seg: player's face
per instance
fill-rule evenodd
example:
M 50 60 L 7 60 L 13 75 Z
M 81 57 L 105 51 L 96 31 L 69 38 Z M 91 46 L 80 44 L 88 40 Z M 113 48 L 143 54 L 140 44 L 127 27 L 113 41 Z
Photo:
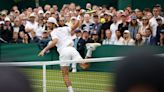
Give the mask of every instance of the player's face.
M 49 22 L 48 21 L 47 26 L 49 29 L 53 29 L 54 24 Z

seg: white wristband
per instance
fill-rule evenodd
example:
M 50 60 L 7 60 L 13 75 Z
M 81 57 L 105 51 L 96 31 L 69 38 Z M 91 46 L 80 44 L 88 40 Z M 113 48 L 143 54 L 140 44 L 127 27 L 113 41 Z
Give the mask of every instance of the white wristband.
M 79 14 L 77 17 L 77 20 L 81 20 L 81 16 Z

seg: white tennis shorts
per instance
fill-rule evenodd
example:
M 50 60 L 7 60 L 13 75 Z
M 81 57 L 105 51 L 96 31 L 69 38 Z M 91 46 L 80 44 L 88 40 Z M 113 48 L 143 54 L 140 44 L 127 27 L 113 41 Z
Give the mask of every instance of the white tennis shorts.
M 73 60 L 81 60 L 82 58 L 79 53 L 75 48 L 70 46 L 71 47 L 67 47 L 62 50 L 59 57 L 60 61 Z M 70 66 L 70 63 L 61 63 L 60 66 Z

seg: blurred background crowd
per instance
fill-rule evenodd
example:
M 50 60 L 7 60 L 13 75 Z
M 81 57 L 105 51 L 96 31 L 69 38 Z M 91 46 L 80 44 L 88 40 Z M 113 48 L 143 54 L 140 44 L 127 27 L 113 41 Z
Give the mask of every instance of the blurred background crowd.
M 156 4 L 152 9 L 146 8 L 143 10 L 138 9 L 132 10 L 131 6 L 127 6 L 124 10 L 118 10 L 113 7 L 106 7 L 94 5 L 90 4 L 92 3 L 87 3 L 85 9 L 83 9 L 78 5 L 74 3 L 69 4 L 64 4 L 62 8 L 59 10 L 57 5 L 48 5 L 48 4 L 43 7 L 39 7 L 33 8 L 30 7 L 22 11 L 19 10 L 17 6 L 13 6 L 11 10 L 2 10 L 0 14 L 0 42 L 3 43 L 25 43 L 23 44 L 35 43 L 39 44 L 41 48 L 45 47 L 51 39 L 50 32 L 49 30 L 53 30 L 47 25 L 47 21 L 50 17 L 54 17 L 57 21 L 58 27 L 69 26 L 74 25 L 76 20 L 79 13 L 81 13 L 81 22 L 79 26 L 71 35 L 74 42 L 74 47 L 82 51 L 86 43 L 99 43 L 103 45 L 127 45 L 140 46 L 145 45 L 164 46 L 164 12 L 162 12 L 162 8 L 160 4 Z

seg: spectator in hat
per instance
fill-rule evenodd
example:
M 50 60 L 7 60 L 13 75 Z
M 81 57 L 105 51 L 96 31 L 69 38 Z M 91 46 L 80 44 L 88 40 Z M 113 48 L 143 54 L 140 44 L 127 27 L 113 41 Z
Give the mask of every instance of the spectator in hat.
M 91 39 L 88 31 L 83 31 L 82 37 L 85 41 L 85 43 L 93 43 L 95 42 Z
M 164 46 L 164 30 L 163 28 L 160 32 L 160 46 Z
M 43 10 L 39 10 L 38 13 L 38 17 L 44 17 L 44 11 Z
M 122 23 L 118 25 L 118 29 L 121 33 L 121 36 L 123 36 L 124 31 L 127 30 L 128 30 L 129 22 L 127 22 L 127 18 L 125 13 L 124 13 L 121 15 Z
M 123 45 L 135 45 L 135 41 L 131 38 L 130 31 L 129 30 L 125 30 L 124 33 L 123 37 L 124 41 L 123 39 Z
M 105 39 L 106 38 L 105 36 L 105 32 L 108 28 L 109 30 L 112 23 L 113 23 L 112 20 L 112 14 L 106 13 L 104 15 L 105 23 L 102 24 L 101 31 L 101 39 Z
M 29 16 L 29 21 L 26 22 L 25 29 L 25 33 L 26 31 L 29 35 L 31 39 L 33 39 L 32 36 L 32 34 L 37 34 L 35 33 L 38 27 L 38 24 L 35 19 L 36 17 L 37 16 L 33 13 L 32 12 Z
M 148 18 L 144 16 L 142 19 L 142 22 L 138 32 L 144 37 L 145 37 L 145 30 L 150 27 L 149 24 L 149 19 Z
M 101 45 L 102 42 L 100 38 L 99 39 L 98 34 L 96 30 L 95 30 L 91 33 L 91 37 L 95 44 L 96 43 L 100 43 Z
M 72 41 L 74 41 L 74 46 L 83 58 L 86 56 L 84 56 L 85 46 L 85 41 L 82 37 L 82 33 L 81 30 L 77 29 L 76 31 L 75 29 L 76 38 Z
M 160 10 L 156 7 L 154 7 L 153 10 L 153 17 L 150 19 L 149 24 L 150 22 L 150 26 L 152 29 L 152 34 L 154 38 L 156 35 L 157 28 L 158 24 L 156 20 L 157 18 L 161 18 L 163 24 L 164 22 L 164 18 L 160 16 Z
M 164 23 L 163 25 L 162 22 L 161 18 L 158 18 L 156 19 L 158 24 L 157 29 L 156 37 L 157 45 L 158 45 L 162 44 L 160 42 L 160 34 L 162 29 L 163 31 L 164 27 Z
M 130 36 L 131 34 L 132 39 L 135 39 L 136 34 L 137 34 L 140 27 L 138 22 L 137 21 L 137 17 L 135 16 L 131 16 L 131 23 L 130 21 L 128 29 L 130 32 Z
M 93 22 L 94 20 L 93 30 L 96 30 L 98 34 L 99 38 L 101 38 L 101 27 L 102 25 L 99 20 L 100 20 L 99 16 L 95 14 L 94 16 L 93 14 Z
M 74 44 L 75 49 L 79 52 L 83 59 L 84 57 L 85 59 L 85 52 L 84 54 L 85 48 L 85 41 L 82 37 L 82 33 L 81 30 L 77 29 L 78 30 L 75 30 L 76 37 L 75 38 L 74 40 L 73 38 Z M 77 65 L 76 63 L 72 63 L 72 72 L 77 72 L 76 64 Z
M 1 33 L 1 37 L 5 42 L 10 43 L 13 41 L 13 28 L 11 24 L 10 18 L 8 17 L 7 16 L 4 20 L 5 22 L 4 26 L 2 28 Z
M 146 35 L 144 45 L 156 45 L 156 41 L 155 37 L 153 37 L 151 28 L 147 28 L 145 31 Z

